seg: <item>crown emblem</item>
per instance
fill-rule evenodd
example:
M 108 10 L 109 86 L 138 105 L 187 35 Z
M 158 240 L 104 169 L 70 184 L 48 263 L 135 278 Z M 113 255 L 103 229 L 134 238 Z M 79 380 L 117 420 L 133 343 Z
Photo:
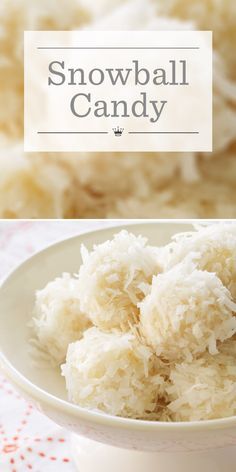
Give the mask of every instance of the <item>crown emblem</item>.
M 117 137 L 120 137 L 122 134 L 124 130 L 124 128 L 119 128 L 119 126 L 115 127 L 117 128 L 113 128 L 114 135 Z

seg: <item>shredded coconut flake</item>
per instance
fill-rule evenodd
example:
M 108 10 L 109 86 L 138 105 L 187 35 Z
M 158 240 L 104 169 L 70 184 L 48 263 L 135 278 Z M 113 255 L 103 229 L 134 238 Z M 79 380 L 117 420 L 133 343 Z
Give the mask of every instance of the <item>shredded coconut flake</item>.
M 223 283 L 230 291 L 234 299 L 236 299 L 236 223 L 230 222 L 219 224 L 212 224 L 205 227 L 197 227 L 195 232 L 184 233 L 175 235 L 174 241 L 164 248 L 160 257 L 160 261 L 167 269 L 172 267 L 176 264 L 186 259 L 194 261 L 198 268 L 216 273 Z
M 216 345 L 218 340 L 224 341 L 236 332 L 236 319 L 234 315 L 236 307 L 231 298 L 230 293 L 215 274 L 204 271 L 196 270 L 192 264 L 181 263 L 172 269 L 153 278 L 151 291 L 140 304 L 140 329 L 147 342 L 153 348 L 157 355 L 161 355 L 168 360 L 187 358 L 191 360 L 192 356 L 205 351 L 207 348 L 212 355 L 218 353 Z
M 62 372 L 66 379 L 67 388 L 70 400 L 82 406 L 102 411 L 114 415 L 136 418 L 147 418 L 157 410 L 158 401 L 164 396 L 164 379 L 158 372 L 158 364 L 157 360 L 148 347 L 141 345 L 132 333 L 104 333 L 95 328 L 91 328 L 85 332 L 83 339 L 71 344 L 68 349 L 66 364 L 62 365 Z
M 81 312 L 78 294 L 78 282 L 76 278 L 72 278 L 68 273 L 64 273 L 62 277 L 57 278 L 53 281 L 48 283 L 45 288 L 36 292 L 36 298 L 34 311 L 33 326 L 37 338 L 39 349 L 46 351 L 50 355 L 52 362 L 59 364 L 65 360 L 67 350 L 69 343 L 79 339 L 83 333 L 91 324 L 86 316 Z
M 190 362 L 186 361 L 175 365 L 170 372 L 169 386 L 167 388 L 170 402 L 166 411 L 172 421 L 194 421 L 211 419 L 236 415 L 236 340 L 231 339 L 219 346 L 219 353 L 212 357 L 209 353 L 205 353 L 199 358 L 195 359 Z
M 160 271 L 156 261 L 156 249 L 146 245 L 146 239 L 140 236 L 136 236 L 126 231 L 122 231 L 115 235 L 113 239 L 104 243 L 94 247 L 94 250 L 90 253 L 84 248 L 82 248 L 82 256 L 83 262 L 79 272 L 79 285 L 81 306 L 82 310 L 88 314 L 92 322 L 101 329 L 110 329 L 117 328 L 127 330 L 130 324 L 136 323 L 139 316 L 139 311 L 136 304 L 144 297 L 144 290 L 148 290 L 145 284 L 151 283 L 152 276 Z

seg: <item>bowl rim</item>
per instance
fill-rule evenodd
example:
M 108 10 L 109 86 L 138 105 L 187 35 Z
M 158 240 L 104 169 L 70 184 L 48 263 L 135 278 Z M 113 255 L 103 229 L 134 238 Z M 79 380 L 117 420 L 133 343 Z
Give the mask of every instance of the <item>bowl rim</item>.
M 153 433 L 179 431 L 187 432 L 226 429 L 231 428 L 236 426 L 236 416 L 207 420 L 175 422 L 153 421 L 135 419 L 116 416 L 111 415 L 81 407 L 66 400 L 60 398 L 46 391 L 33 383 L 25 376 L 19 372 L 7 358 L 2 351 L 0 345 L 0 369 L 3 375 L 9 379 L 21 392 L 23 392 L 37 403 L 47 404 L 51 408 L 60 410 L 61 413 L 67 413 L 79 420 L 80 419 L 98 426 L 116 427 L 132 431 L 133 430 Z M 41 249 L 35 252 L 29 257 L 24 258 L 20 263 L 13 267 L 0 281 L 0 298 L 3 288 L 10 282 L 11 278 L 17 272 L 32 262 L 35 258 L 55 247 L 69 242 L 87 234 L 98 233 L 113 229 L 119 231 L 124 227 L 133 227 L 144 224 L 172 224 L 179 223 L 191 224 L 193 220 L 166 220 L 162 221 L 158 220 L 133 222 L 129 225 L 127 220 L 122 224 L 78 232 L 76 235 L 62 238 L 46 245 Z

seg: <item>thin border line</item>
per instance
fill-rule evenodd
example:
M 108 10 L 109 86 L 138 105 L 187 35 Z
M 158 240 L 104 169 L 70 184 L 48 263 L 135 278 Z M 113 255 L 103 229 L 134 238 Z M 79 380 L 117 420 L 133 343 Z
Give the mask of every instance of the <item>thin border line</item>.
M 142 131 L 129 131 L 128 134 L 199 134 L 199 132 L 197 131 L 152 131 L 148 132 Z M 108 132 L 92 131 L 44 131 L 38 131 L 37 134 L 108 134 Z
M 186 49 L 193 50 L 200 49 L 200 47 L 38 47 L 36 48 L 41 50 L 50 49 Z
M 199 132 L 197 131 L 152 131 L 148 132 L 140 131 L 130 131 L 127 133 L 132 134 L 199 134 Z
M 91 131 L 38 131 L 37 134 L 108 134 L 108 132 L 93 131 L 89 132 Z

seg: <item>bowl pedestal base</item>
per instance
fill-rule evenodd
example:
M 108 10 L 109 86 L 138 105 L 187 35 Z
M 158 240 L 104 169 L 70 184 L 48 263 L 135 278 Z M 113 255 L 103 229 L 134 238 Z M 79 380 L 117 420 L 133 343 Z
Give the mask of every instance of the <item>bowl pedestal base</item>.
M 175 472 L 236 472 L 236 446 L 227 447 L 201 452 L 154 453 L 136 451 L 117 448 L 93 441 L 76 435 L 72 435 L 72 453 L 78 472 Z

